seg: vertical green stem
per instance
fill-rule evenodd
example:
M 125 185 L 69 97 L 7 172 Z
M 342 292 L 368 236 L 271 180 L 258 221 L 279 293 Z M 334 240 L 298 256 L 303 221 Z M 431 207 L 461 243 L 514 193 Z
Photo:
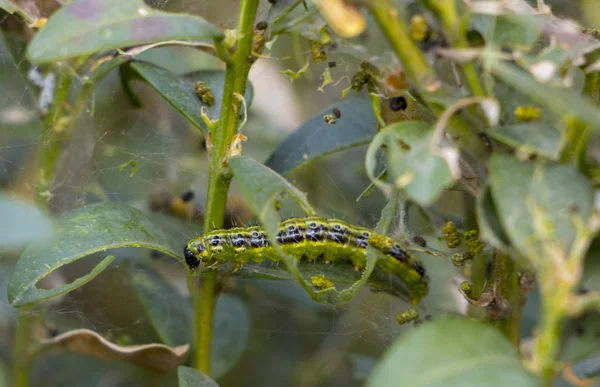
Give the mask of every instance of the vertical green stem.
M 429 0 L 428 4 L 438 15 L 442 22 L 444 30 L 450 42 L 454 48 L 464 49 L 468 47 L 464 30 L 461 26 L 463 25 L 458 15 L 456 7 L 456 0 Z M 478 96 L 484 96 L 484 91 L 474 67 L 473 63 L 467 63 L 462 66 L 463 75 L 473 95 Z
M 520 287 L 518 275 L 515 262 L 508 254 L 497 252 L 493 256 L 492 276 L 492 280 L 496 285 L 496 294 L 499 299 L 506 300 L 508 309 L 504 311 L 505 315 L 498 320 L 495 320 L 495 324 L 502 333 L 518 348 L 520 343 L 521 329 L 522 309 L 524 305 L 522 291 Z M 504 307 L 500 304 L 500 308 Z
M 57 161 L 59 156 L 63 137 L 64 121 L 65 105 L 67 101 L 70 88 L 74 79 L 70 72 L 59 72 L 52 104 L 50 110 L 43 121 L 43 133 L 38 156 L 36 183 L 36 199 L 41 203 L 47 203 L 51 196 L 51 190 L 56 168 Z
M 546 386 L 552 386 L 556 372 L 555 365 L 556 358 L 560 348 L 561 336 L 563 320 L 566 312 L 563 308 L 566 302 L 569 292 L 561 286 L 557 286 L 542 291 L 542 300 L 543 312 L 542 323 L 536 341 L 533 358 L 533 368 L 541 375 Z
M 197 289 L 192 293 L 194 309 L 194 341 L 197 345 L 193 360 L 193 367 L 200 370 L 208 375 L 211 371 L 211 360 L 213 329 L 213 319 L 217 298 L 217 271 L 208 271 L 201 274 L 200 283 L 198 283 L 198 279 L 190 275 L 188 278 L 188 286 L 192 289 Z
M 420 92 L 424 92 L 426 81 L 436 79 L 436 75 L 423 55 L 411 38 L 408 29 L 402 19 L 397 9 L 391 0 L 370 0 L 368 6 L 392 48 L 402 63 L 404 69 L 409 77 Z
M 236 96 L 243 96 L 245 92 L 250 69 L 254 60 L 252 56 L 252 48 L 254 36 L 253 31 L 259 0 L 242 0 L 240 6 L 237 31 L 238 37 L 236 49 L 226 67 L 225 81 L 222 105 L 218 125 L 210 134 L 212 143 L 211 158 L 209 169 L 209 182 L 205 215 L 204 228 L 205 232 L 222 227 L 224 218 L 228 191 L 232 177 L 227 164 L 228 153 L 233 139 L 237 132 L 239 123 L 242 101 Z M 194 301 L 195 330 L 194 361 L 194 367 L 210 375 L 211 350 L 214 314 L 218 285 L 217 272 L 209 270 L 201 273 L 199 286 L 189 273 L 188 280 L 189 289 Z
M 15 387 L 28 387 L 31 368 L 31 364 L 33 360 L 31 356 L 32 352 L 33 338 L 36 317 L 28 307 L 23 307 L 17 311 L 17 324 L 13 346 L 12 361 L 13 376 L 12 385 Z

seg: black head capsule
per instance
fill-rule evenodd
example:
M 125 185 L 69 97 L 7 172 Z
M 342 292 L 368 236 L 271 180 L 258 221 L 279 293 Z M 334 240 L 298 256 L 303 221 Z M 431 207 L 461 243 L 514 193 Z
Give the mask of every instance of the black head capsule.
M 187 266 L 192 270 L 196 269 L 200 264 L 200 262 L 198 259 L 190 249 L 186 246 L 183 251 Z

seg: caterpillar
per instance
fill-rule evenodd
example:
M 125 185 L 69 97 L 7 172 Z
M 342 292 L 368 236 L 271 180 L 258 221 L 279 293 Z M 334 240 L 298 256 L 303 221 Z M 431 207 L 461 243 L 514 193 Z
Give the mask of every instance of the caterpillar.
M 384 255 L 375 262 L 381 271 L 398 276 L 408 287 L 413 301 L 417 301 L 428 293 L 428 279 L 423 265 L 389 237 L 377 234 L 368 229 L 351 225 L 341 220 L 316 217 L 306 218 L 291 218 L 281 223 L 276 239 L 284 252 L 299 259 L 305 258 L 311 261 L 321 258 L 328 262 L 333 262 L 339 259 L 349 259 L 356 269 L 363 269 L 366 265 L 366 248 L 371 245 Z M 270 243 L 262 227 L 255 226 L 246 228 L 234 228 L 227 230 L 216 230 L 190 240 L 184 250 L 184 257 L 189 268 L 193 270 L 201 265 L 215 267 L 221 262 L 230 260 L 239 265 L 252 261 L 259 263 L 267 259 L 277 263 L 282 259 Z

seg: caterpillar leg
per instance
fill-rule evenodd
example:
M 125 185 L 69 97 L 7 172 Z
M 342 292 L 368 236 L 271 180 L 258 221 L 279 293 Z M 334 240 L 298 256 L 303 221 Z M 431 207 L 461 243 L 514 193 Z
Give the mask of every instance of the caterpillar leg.
M 232 273 L 236 273 L 242 268 L 243 264 L 241 263 L 237 263 L 233 271 L 232 272 Z

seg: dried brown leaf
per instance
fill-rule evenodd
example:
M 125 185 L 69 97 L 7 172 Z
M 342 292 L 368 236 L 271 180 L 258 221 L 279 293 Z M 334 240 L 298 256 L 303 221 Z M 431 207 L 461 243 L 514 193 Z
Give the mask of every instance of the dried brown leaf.
M 133 363 L 140 366 L 152 369 L 159 372 L 167 373 L 175 371 L 178 367 L 184 363 L 189 353 L 189 344 L 182 345 L 172 348 L 162 344 L 148 344 L 142 345 L 120 346 L 110 342 L 96 332 L 86 329 L 76 329 L 59 335 L 50 339 L 42 340 L 43 349 L 63 349 L 81 354 L 90 356 L 101 359 L 114 360 L 121 360 Z

